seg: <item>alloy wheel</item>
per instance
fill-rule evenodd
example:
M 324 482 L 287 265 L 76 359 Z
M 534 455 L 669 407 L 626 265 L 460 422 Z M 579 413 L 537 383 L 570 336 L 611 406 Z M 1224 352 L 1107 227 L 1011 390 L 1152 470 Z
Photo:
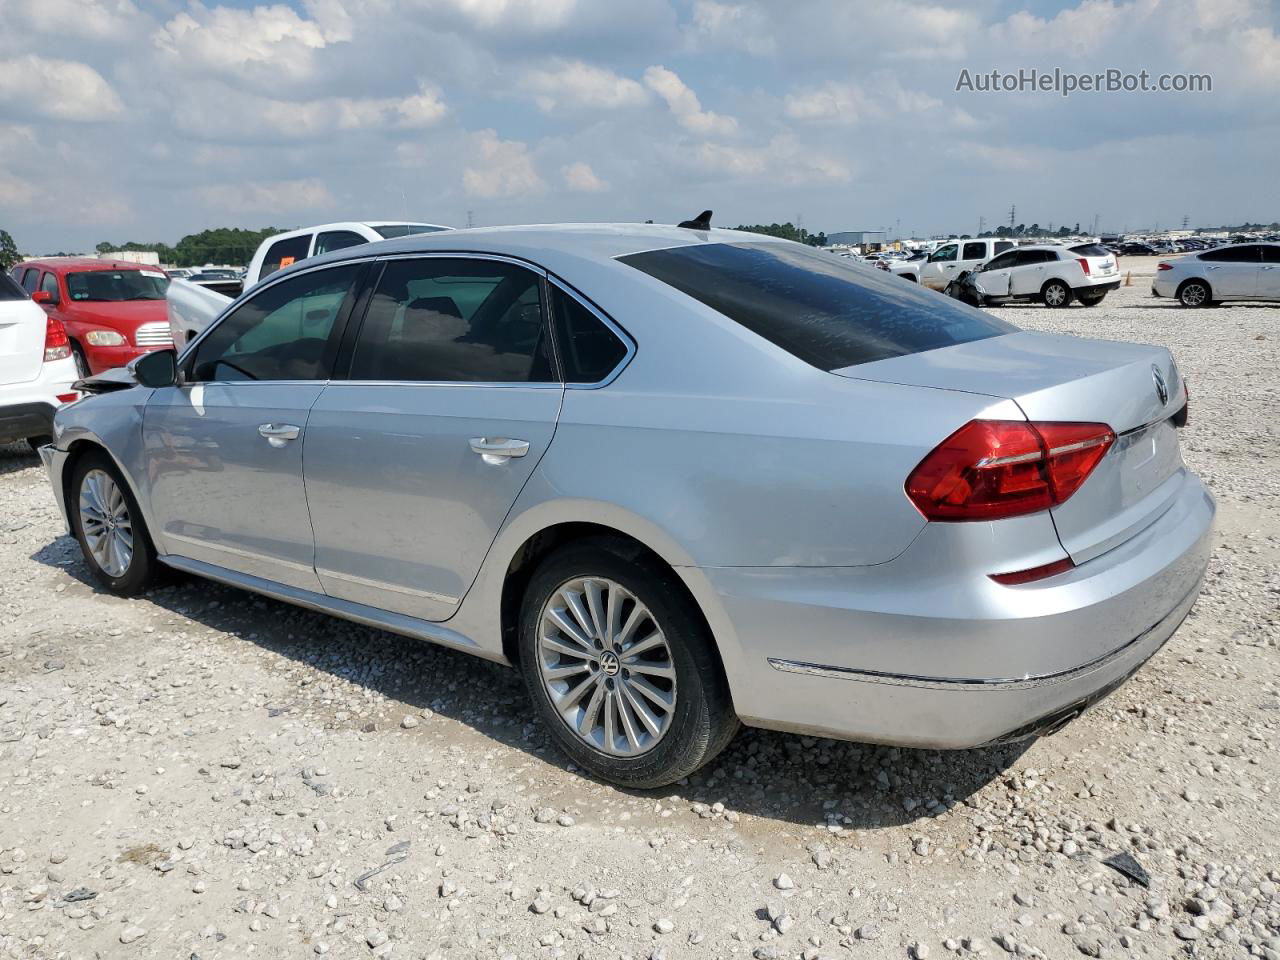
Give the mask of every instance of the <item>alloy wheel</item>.
M 1182 298 L 1183 303 L 1189 306 L 1200 306 L 1205 302 L 1207 295 L 1206 288 L 1202 285 L 1197 283 L 1188 284 L 1188 285 L 1183 289 Z
M 601 576 L 570 579 L 555 590 L 543 606 L 538 623 L 538 664 L 541 681 L 557 713 L 571 731 L 589 746 L 613 756 L 634 757 L 649 752 L 671 728 L 676 704 L 676 670 L 669 642 L 647 606 L 621 584 Z
M 1061 306 L 1065 301 L 1067 296 L 1067 292 L 1065 288 L 1059 284 L 1052 284 L 1045 289 L 1045 300 L 1048 306 Z
M 112 477 L 102 469 L 95 469 L 88 472 L 82 481 L 79 500 L 79 514 L 85 540 L 95 561 L 103 572 L 113 579 L 123 577 L 132 563 L 134 548 L 132 521 L 123 491 Z

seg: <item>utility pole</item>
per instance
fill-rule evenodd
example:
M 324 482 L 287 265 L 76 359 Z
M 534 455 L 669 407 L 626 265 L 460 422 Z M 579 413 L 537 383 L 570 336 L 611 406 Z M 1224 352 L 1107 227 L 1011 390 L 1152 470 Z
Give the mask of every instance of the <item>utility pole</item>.
M 1186 231 L 1189 227 L 1189 216 L 1185 214 L 1182 220 L 1182 230 Z
M 1098 228 L 1099 214 L 1095 212 L 1095 216 L 1093 222 L 1092 235 L 1097 236 L 1098 234 Z
M 467 214 L 467 227 L 470 228 L 474 227 L 474 211 L 468 209 Z
M 978 236 L 980 236 L 984 233 L 985 229 L 985 217 L 980 215 L 979 219 L 978 232 Z
M 1015 225 L 1016 209 L 1016 203 L 1011 206 L 1009 217 L 1009 228 L 1012 233 Z

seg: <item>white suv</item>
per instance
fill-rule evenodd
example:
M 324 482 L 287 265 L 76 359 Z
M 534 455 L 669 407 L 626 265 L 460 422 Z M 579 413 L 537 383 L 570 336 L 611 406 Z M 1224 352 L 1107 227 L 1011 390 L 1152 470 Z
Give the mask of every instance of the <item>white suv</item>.
M 28 440 L 34 448 L 51 437 L 53 415 L 58 406 L 78 398 L 71 385 L 77 378 L 75 363 L 71 356 L 69 339 L 60 319 L 46 314 L 10 276 L 0 273 L 0 443 Z
M 1097 306 L 1108 293 L 1121 285 L 1116 257 L 1098 243 L 1086 243 L 1068 247 L 1049 245 L 1023 246 L 998 255 L 977 269 L 975 283 L 987 304 L 1014 300 L 1036 300 L 1055 308 L 1067 307 L 1075 298 L 1084 306 Z

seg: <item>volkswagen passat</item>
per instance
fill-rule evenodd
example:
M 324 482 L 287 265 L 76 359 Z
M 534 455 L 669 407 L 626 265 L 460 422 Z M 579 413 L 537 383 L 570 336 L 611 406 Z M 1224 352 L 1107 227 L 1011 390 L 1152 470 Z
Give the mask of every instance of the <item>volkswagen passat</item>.
M 542 719 L 574 762 L 604 778 L 638 787 L 669 783 L 700 767 L 727 743 L 739 723 L 864 741 L 957 749 L 1050 731 L 1122 683 L 1170 637 L 1196 598 L 1209 549 L 1214 502 L 1181 460 L 1176 428 L 1186 420 L 1186 393 L 1166 349 L 1026 332 L 898 278 L 797 244 L 736 231 L 601 225 L 488 229 L 404 238 L 341 251 L 283 270 L 237 301 L 178 356 L 158 352 L 134 363 L 131 381 L 62 409 L 44 456 L 56 495 L 96 577 L 114 593 L 143 591 L 162 565 L 518 666 Z

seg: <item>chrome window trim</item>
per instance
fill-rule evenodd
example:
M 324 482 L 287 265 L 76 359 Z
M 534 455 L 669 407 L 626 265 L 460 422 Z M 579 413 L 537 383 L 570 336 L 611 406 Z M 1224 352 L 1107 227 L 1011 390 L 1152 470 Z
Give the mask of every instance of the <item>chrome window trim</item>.
M 325 381 L 327 386 L 337 387 L 346 385 L 351 386 L 410 387 L 457 387 L 500 388 L 560 389 L 569 385 L 554 381 L 417 381 L 366 380 L 358 379 L 333 379 Z M 262 381 L 260 382 L 278 383 L 283 381 Z M 309 383 L 315 383 L 319 381 L 303 381 Z
M 408 252 L 393 254 L 382 253 L 373 258 L 381 262 L 388 262 L 418 259 L 477 259 L 507 263 L 528 269 L 541 277 L 548 278 L 548 270 L 534 262 L 511 256 L 480 251 L 434 251 Z
M 575 300 L 620 339 L 625 349 L 624 355 L 615 367 L 602 379 L 591 383 L 571 383 L 566 380 L 563 384 L 565 389 L 586 390 L 601 389 L 614 381 L 630 362 L 637 351 L 637 345 L 629 333 L 584 296 L 554 275 L 546 274 L 548 282 L 561 292 Z M 558 357 L 562 373 L 564 368 L 563 357 Z M 560 354 L 560 345 L 556 343 L 557 354 Z M 555 333 L 553 328 L 552 335 L 554 341 Z

